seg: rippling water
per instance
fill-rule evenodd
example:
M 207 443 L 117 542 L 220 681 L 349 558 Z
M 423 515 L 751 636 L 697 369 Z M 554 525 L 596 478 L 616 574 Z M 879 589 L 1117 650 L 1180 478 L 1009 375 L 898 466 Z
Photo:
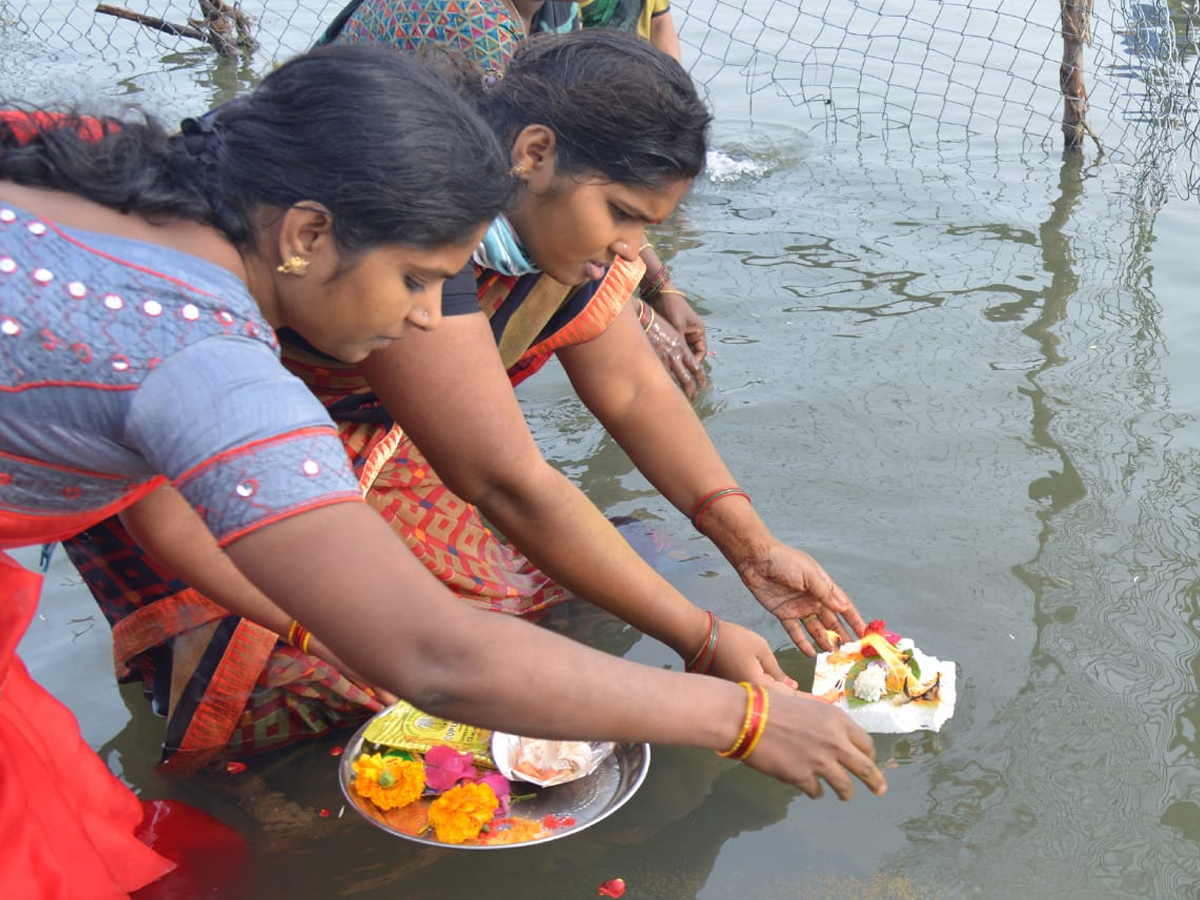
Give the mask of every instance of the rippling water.
M 710 328 L 712 385 L 697 405 L 733 469 L 777 534 L 813 552 L 870 617 L 879 616 L 961 670 L 958 712 L 941 733 L 878 738 L 892 786 L 886 798 L 815 802 L 706 753 L 660 747 L 642 793 L 610 820 L 575 838 L 511 852 L 461 855 L 401 843 L 340 810 L 331 741 L 254 761 L 248 774 L 168 783 L 152 768 L 161 728 L 136 697 L 113 688 L 106 631 L 68 573 L 59 570 L 23 650 L 38 674 L 78 711 L 86 735 L 116 770 L 149 796 L 174 795 L 204 804 L 248 834 L 259 868 L 251 897 L 585 897 L 618 875 L 636 898 L 961 898 L 1200 898 L 1200 703 L 1200 595 L 1196 552 L 1200 494 L 1200 315 L 1198 311 L 1200 203 L 1177 198 L 1155 215 L 1137 210 L 1124 168 L 1114 161 L 1067 164 L 1044 141 L 975 139 L 925 148 L 886 130 L 849 139 L 804 126 L 795 108 L 716 87 L 718 122 L 712 170 L 657 238 L 681 285 L 694 294 Z M 606 512 L 648 518 L 675 547 L 667 574 L 700 604 L 767 634 L 802 681 L 812 670 L 739 586 L 729 569 L 646 484 L 570 395 L 563 375 L 553 369 L 522 388 L 522 398 L 543 448 Z M 168 75 L 131 71 L 99 92 L 186 114 L 254 80 L 256 70 L 213 64 L 204 53 L 174 51 L 163 59 Z M 0 31 L 6 60 L 28 61 L 1 84 L 26 96 L 98 89 L 82 55 L 47 51 Z M 603 647 L 655 665 L 680 665 L 662 646 L 580 609 L 564 626 Z

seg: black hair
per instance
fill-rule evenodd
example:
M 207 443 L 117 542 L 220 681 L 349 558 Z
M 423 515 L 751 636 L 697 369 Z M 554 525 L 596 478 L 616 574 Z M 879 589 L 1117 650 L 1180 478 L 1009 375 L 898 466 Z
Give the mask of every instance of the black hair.
M 332 213 L 335 240 L 344 252 L 355 253 L 391 243 L 428 248 L 461 241 L 496 215 L 509 199 L 508 152 L 455 88 L 427 64 L 390 49 L 365 44 L 319 47 L 279 67 L 248 95 L 221 106 L 200 119 L 185 120 L 179 133 L 170 135 L 151 117 L 85 119 L 77 114 L 56 118 L 36 112 L 34 134 L 23 134 L 9 121 L 0 120 L 0 179 L 67 191 L 114 209 L 156 219 L 180 217 L 213 225 L 238 246 L 253 246 L 252 213 L 263 206 L 285 208 L 305 200 L 320 202 Z
M 571 175 L 600 174 L 618 183 L 659 187 L 674 180 L 696 177 L 704 168 L 711 115 L 689 75 L 678 62 L 633 33 L 599 27 L 569 34 L 541 34 L 531 37 L 516 51 L 503 78 L 489 87 L 473 91 L 477 105 L 509 148 L 527 125 L 542 124 L 556 132 L 556 170 Z

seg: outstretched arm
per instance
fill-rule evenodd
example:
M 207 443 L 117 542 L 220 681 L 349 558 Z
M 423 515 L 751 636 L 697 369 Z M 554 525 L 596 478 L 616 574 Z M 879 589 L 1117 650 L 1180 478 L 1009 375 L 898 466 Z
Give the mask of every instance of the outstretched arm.
M 479 509 L 528 559 L 564 587 L 674 648 L 686 662 L 706 643 L 709 618 L 645 563 L 597 508 L 570 481 L 546 462 L 534 442 L 498 354 L 488 321 L 481 313 L 447 317 L 436 331 L 409 335 L 388 349 L 372 354 L 361 368 L 387 411 L 399 422 L 449 488 Z M 713 672 L 737 680 L 790 682 L 762 637 L 730 623 L 723 623 Z
M 746 691 L 721 679 L 670 672 L 610 656 L 512 617 L 478 611 L 456 599 L 407 551 L 381 518 L 364 504 L 344 503 L 313 510 L 272 524 L 238 539 L 227 548 L 230 558 L 266 595 L 281 599 L 284 610 L 322 632 L 335 653 L 351 662 L 364 675 L 434 715 L 534 737 L 672 743 L 718 750 L 733 746 L 746 716 Z M 838 709 L 815 699 L 785 691 L 771 691 L 769 719 L 757 748 L 745 759 L 748 764 L 818 797 L 827 783 L 844 800 L 852 794 L 855 776 L 879 794 L 887 787 L 874 761 L 872 739 Z
M 627 307 L 604 334 L 589 342 L 563 349 L 558 354 L 578 394 L 641 471 L 684 515 L 692 515 L 698 502 L 718 490 L 737 484 L 691 406 L 673 385 L 637 333 L 636 315 Z M 738 495 L 727 493 L 705 506 L 699 528 L 714 542 L 761 604 L 775 615 L 801 651 L 814 656 L 813 640 L 821 650 L 832 648 L 825 629 L 835 630 L 844 638 L 864 632 L 866 624 L 843 591 L 811 556 L 776 539 L 751 505 Z

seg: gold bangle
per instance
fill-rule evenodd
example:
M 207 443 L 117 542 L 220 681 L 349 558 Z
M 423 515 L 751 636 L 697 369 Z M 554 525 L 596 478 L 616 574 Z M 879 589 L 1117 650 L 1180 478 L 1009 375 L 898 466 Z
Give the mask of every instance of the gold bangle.
M 748 682 L 738 682 L 747 692 L 747 702 L 746 711 L 741 729 L 734 743 L 726 751 L 717 751 L 718 755 L 725 757 L 729 757 L 736 753 L 745 739 L 750 727 L 753 715 L 754 699 L 754 690 Z

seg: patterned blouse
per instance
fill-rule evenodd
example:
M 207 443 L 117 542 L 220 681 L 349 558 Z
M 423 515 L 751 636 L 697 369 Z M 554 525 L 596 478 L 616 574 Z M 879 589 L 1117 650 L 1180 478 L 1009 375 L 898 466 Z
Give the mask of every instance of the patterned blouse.
M 192 256 L 155 244 L 61 227 L 10 205 L 0 204 L 0 511 L 27 517 L 75 516 L 106 507 L 161 474 L 178 487 L 223 545 L 270 522 L 319 506 L 361 498 L 334 427 L 313 394 L 279 364 L 276 336 L 235 274 Z

